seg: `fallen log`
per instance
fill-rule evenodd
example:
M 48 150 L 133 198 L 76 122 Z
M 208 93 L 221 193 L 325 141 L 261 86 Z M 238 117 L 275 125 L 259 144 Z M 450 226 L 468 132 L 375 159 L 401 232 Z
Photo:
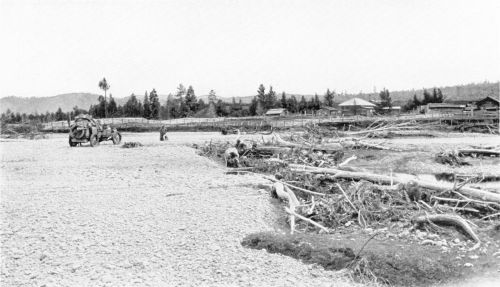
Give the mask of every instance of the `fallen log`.
M 475 154 L 477 155 L 492 156 L 500 156 L 500 150 L 482 149 L 459 149 L 457 154 L 463 156 Z
M 291 215 L 303 220 L 307 222 L 312 224 L 313 225 L 318 227 L 327 233 L 329 232 L 327 228 L 326 228 L 320 224 L 312 220 L 301 215 L 286 207 L 285 206 L 285 211 Z
M 462 218 L 458 216 L 454 215 L 444 214 L 437 214 L 433 215 L 424 215 L 414 218 L 414 222 L 420 224 L 431 222 L 433 223 L 442 224 L 453 225 L 460 228 L 471 238 L 478 243 L 480 243 L 480 239 L 474 232 L 467 222 Z
M 397 177 L 392 178 L 389 176 L 364 172 L 354 172 L 337 169 L 312 167 L 295 164 L 290 164 L 289 166 L 293 171 L 300 172 L 304 172 L 334 175 L 334 178 L 341 178 L 360 179 L 381 184 L 391 185 L 391 179 L 394 184 L 402 183 L 400 184 L 407 184 L 410 180 Z M 500 194 L 474 188 L 463 186 L 458 192 L 473 198 L 485 201 L 489 201 L 497 203 L 500 203 Z M 415 179 L 412 180 L 418 184 L 419 188 L 420 187 L 440 192 L 444 192 L 452 190 L 453 186 L 440 183 L 429 182 Z
M 258 154 L 265 153 L 277 154 L 280 153 L 289 153 L 291 150 L 291 148 L 289 147 L 275 146 L 261 146 L 254 148 L 252 151 Z

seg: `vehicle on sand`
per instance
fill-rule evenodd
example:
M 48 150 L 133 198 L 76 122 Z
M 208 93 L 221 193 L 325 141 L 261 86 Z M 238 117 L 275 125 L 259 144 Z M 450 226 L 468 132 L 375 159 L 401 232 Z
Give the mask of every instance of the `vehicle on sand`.
M 92 147 L 97 146 L 100 142 L 108 140 L 112 140 L 113 144 L 119 144 L 121 141 L 121 135 L 116 128 L 112 128 L 108 125 L 103 124 L 97 121 L 88 115 L 80 115 L 75 118 L 74 123 L 70 126 L 69 133 L 69 145 L 72 147 L 76 146 L 80 144 L 89 142 Z

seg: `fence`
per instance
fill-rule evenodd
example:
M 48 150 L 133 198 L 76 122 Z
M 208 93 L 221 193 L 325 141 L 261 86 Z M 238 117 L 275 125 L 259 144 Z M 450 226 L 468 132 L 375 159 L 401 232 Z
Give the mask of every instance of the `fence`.
M 123 127 L 138 125 L 151 126 L 160 126 L 165 125 L 168 127 L 209 127 L 213 128 L 232 127 L 258 128 L 264 126 L 269 126 L 277 128 L 302 127 L 309 124 L 313 124 L 330 123 L 334 124 L 339 123 L 349 123 L 382 120 L 389 121 L 412 120 L 481 120 L 498 119 L 498 113 L 485 113 L 472 115 L 460 113 L 460 114 L 449 113 L 447 114 L 409 114 L 394 116 L 371 116 L 373 117 L 361 116 L 338 117 L 303 115 L 296 115 L 280 117 L 258 117 L 220 118 L 183 118 L 167 120 L 151 120 L 143 118 L 110 118 L 100 119 L 104 124 L 108 124 Z M 54 121 L 56 122 L 42 123 L 42 130 L 66 130 L 70 127 L 67 121 Z

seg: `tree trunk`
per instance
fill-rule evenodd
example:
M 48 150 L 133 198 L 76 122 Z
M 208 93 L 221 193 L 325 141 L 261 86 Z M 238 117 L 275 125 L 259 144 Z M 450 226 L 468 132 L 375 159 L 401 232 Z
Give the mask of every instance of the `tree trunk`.
M 310 167 L 294 164 L 288 165 L 295 171 L 301 171 L 303 172 L 331 174 L 338 178 L 361 179 L 382 184 L 391 184 L 391 179 L 395 185 L 399 183 L 405 184 L 410 180 L 393 177 L 365 172 L 353 172 L 330 168 L 322 168 Z M 474 188 L 463 186 L 457 191 L 460 193 L 475 199 L 500 203 L 500 194 Z M 423 181 L 415 179 L 414 181 L 419 185 L 417 186 L 440 192 L 446 191 L 450 191 L 453 187 L 437 183 Z
M 106 119 L 107 117 L 107 92 L 108 91 L 104 90 L 105 92 L 105 100 L 104 105 L 105 111 L 104 109 L 105 117 Z

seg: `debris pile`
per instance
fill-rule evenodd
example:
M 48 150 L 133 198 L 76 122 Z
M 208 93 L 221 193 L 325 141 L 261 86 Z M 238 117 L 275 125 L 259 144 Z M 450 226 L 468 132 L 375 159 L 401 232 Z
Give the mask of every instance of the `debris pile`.
M 138 142 L 125 142 L 122 146 L 122 148 L 131 148 L 142 147 L 143 145 L 142 143 Z
M 344 159 L 345 151 L 355 149 L 400 150 L 379 141 L 374 141 L 369 137 L 379 137 L 379 133 L 395 129 L 405 130 L 412 125 L 400 124 L 395 126 L 374 126 L 365 131 L 350 133 L 348 137 L 339 137 L 335 131 L 329 131 L 312 126 L 304 133 L 280 135 L 274 133 L 257 141 L 251 142 L 241 142 L 238 136 L 237 143 L 209 143 L 198 147 L 205 156 L 224 159 L 227 166 L 233 168 L 228 172 L 235 173 L 253 172 L 260 175 L 272 182 L 271 191 L 273 195 L 288 203 L 285 210 L 289 216 L 291 232 L 317 230 L 326 234 L 333 229 L 357 226 L 363 229 L 377 229 L 397 223 L 402 227 L 398 232 L 419 228 L 431 228 L 435 232 L 435 226 L 453 226 L 465 236 L 474 242 L 473 248 L 478 248 L 481 242 L 474 230 L 474 221 L 486 222 L 500 218 L 500 194 L 468 186 L 471 180 L 457 181 L 452 183 L 423 181 L 409 175 L 404 177 L 390 174 L 372 173 L 349 166 L 350 161 L 356 160 L 356 156 Z M 439 154 L 436 158 L 448 164 L 468 164 L 459 157 L 468 154 L 468 150 L 460 150 L 456 152 Z M 488 150 L 490 154 L 495 154 L 495 150 Z

